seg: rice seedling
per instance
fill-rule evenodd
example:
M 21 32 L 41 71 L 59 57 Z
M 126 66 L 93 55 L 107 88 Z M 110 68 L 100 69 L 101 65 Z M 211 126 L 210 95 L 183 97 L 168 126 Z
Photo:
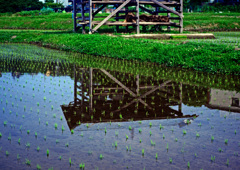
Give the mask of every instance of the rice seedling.
M 8 155 L 9 157 L 9 152 L 8 151 L 5 152 L 7 157 Z
M 4 126 L 8 125 L 7 124 L 7 121 L 4 121 Z
M 189 169 L 190 167 L 190 163 L 189 161 L 187 165 L 188 167 Z
M 54 125 L 55 129 L 57 129 L 58 125 L 56 122 Z
M 228 139 L 225 139 L 224 142 L 227 146 L 228 143 Z
M 21 159 L 20 158 L 19 154 L 17 154 L 17 160 Z
M 47 137 L 45 136 L 44 136 L 44 137 L 45 142 Z
M 211 136 L 211 141 L 214 141 L 214 136 Z
M 126 135 L 126 141 L 128 139 L 128 135 Z
M 186 135 L 187 133 L 187 131 L 185 130 L 183 130 L 183 135 Z
M 144 156 L 144 149 L 142 149 L 142 156 Z
M 69 157 L 69 161 L 70 167 L 72 164 L 71 157 L 70 159 Z
M 200 136 L 198 132 L 196 132 L 196 137 L 199 138 Z
M 219 152 L 223 152 L 223 151 L 220 147 L 218 150 Z
M 71 133 L 72 134 L 74 134 L 74 130 L 72 128 Z
M 103 155 L 101 153 L 99 157 L 102 161 L 103 158 Z
M 212 156 L 211 154 L 211 162 L 215 162 L 215 156 Z
M 152 132 L 150 131 L 149 133 L 151 137 L 152 133 Z
M 163 133 L 163 139 L 165 139 L 165 135 Z
M 47 156 L 49 156 L 49 149 L 47 149 L 46 154 L 47 152 Z
M 30 130 L 27 130 L 27 134 L 30 134 Z
M 38 163 L 36 168 L 38 169 L 36 170 L 41 170 L 41 167 Z
M 37 132 L 35 132 L 35 137 L 37 137 Z
M 160 124 L 159 129 L 160 127 L 160 130 L 165 128 Z
M 27 148 L 30 148 L 30 143 L 28 142 L 25 144 Z
M 37 149 L 38 153 L 40 151 L 40 147 L 38 145 Z
M 79 168 L 82 170 L 84 170 L 85 166 L 84 162 L 83 164 L 82 162 L 80 165 L 79 163 Z
M 129 124 L 129 130 L 132 130 L 132 128 Z
M 169 163 L 172 164 L 173 160 L 172 162 L 172 158 L 169 158 Z
M 0 139 L 2 137 L 2 133 L 0 131 Z
M 226 165 L 229 166 L 229 159 L 227 159 Z
M 26 158 L 25 160 L 25 164 L 29 166 L 31 165 L 31 161 L 30 160 Z
M 8 139 L 10 142 L 11 140 L 11 134 L 9 134 Z
M 155 141 L 154 143 L 151 139 L 151 145 L 154 146 L 155 146 Z
M 62 156 L 59 156 L 59 160 L 63 159 L 62 158 Z

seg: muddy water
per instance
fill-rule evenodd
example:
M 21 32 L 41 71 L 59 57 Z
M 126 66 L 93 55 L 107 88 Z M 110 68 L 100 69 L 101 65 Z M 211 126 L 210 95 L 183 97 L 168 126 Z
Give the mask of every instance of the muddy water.
M 199 73 L 180 74 L 180 70 L 173 70 L 166 75 L 168 68 L 164 71 L 155 66 L 143 65 L 144 72 L 134 69 L 135 65 L 142 65 L 134 63 L 132 69 L 119 69 L 116 65 L 118 61 L 94 67 L 78 63 L 79 57 L 73 62 L 63 57 L 54 57 L 62 54 L 61 53 L 36 47 L 19 45 L 1 45 L 2 50 L 0 58 L 0 131 L 1 135 L 0 142 L 0 169 L 36 169 L 38 164 L 43 169 L 51 168 L 56 169 L 79 169 L 79 164 L 84 163 L 86 169 L 160 169 L 185 169 L 189 168 L 194 169 L 238 169 L 240 160 L 240 109 L 239 76 L 218 76 Z M 202 75 L 196 81 L 196 75 Z M 26 159 L 30 161 L 30 165 L 26 164 Z M 174 75 L 179 75 L 178 79 Z

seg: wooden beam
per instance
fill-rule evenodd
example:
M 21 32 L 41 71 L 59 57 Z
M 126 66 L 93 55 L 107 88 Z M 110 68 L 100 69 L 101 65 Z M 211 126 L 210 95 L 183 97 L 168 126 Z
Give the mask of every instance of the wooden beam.
M 156 0 L 151 0 L 151 1 L 165 9 L 171 12 L 172 13 L 176 14 L 177 15 L 182 18 L 183 18 L 183 15 L 182 14 L 177 12 L 172 9 L 161 3 Z
M 132 0 L 127 0 L 115 10 L 107 17 L 101 22 L 92 30 L 90 31 L 97 31 L 98 27 L 99 28 L 107 21 L 120 10 L 130 2 Z M 93 0 L 89 0 L 91 1 Z
M 93 13 L 93 17 L 97 14 L 108 5 L 106 4 L 104 4 Z
M 155 15 L 153 14 L 155 13 L 150 10 L 140 5 L 139 8 L 153 15 Z

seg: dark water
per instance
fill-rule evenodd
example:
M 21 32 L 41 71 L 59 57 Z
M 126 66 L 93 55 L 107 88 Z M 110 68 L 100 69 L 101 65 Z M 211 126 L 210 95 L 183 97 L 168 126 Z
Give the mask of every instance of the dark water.
M 89 60 L 86 64 L 79 63 L 82 57 L 67 60 L 65 54 L 59 52 L 25 45 L 1 45 L 0 62 L 0 149 L 0 169 L 37 169 L 37 163 L 44 169 L 79 169 L 79 164 L 84 163 L 86 169 L 188 169 L 221 169 L 239 169 L 240 165 L 240 109 L 239 76 L 218 76 L 192 72 L 183 73 L 179 70 L 171 70 L 166 77 L 169 68 L 163 71 L 157 66 L 135 63 L 128 69 L 117 67 L 119 61 L 110 59 L 108 63 L 100 63 L 102 66 L 88 67 L 94 65 L 87 56 L 81 60 Z M 30 165 L 26 164 L 26 159 L 31 161 Z

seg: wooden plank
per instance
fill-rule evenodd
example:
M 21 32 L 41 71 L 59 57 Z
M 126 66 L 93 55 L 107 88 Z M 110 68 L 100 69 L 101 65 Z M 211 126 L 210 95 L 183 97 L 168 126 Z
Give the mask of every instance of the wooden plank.
M 175 23 L 169 22 L 139 22 L 140 25 L 158 25 L 169 26 L 167 25 L 172 26 L 179 27 L 181 26 Z M 103 24 L 105 25 L 113 26 L 118 25 L 120 26 L 125 25 L 136 25 L 136 23 L 132 22 L 127 22 L 125 23 L 121 21 L 108 21 Z M 90 22 L 88 21 L 86 21 L 84 22 L 80 22 L 78 23 L 82 25 L 86 25 Z M 93 25 L 98 24 L 101 22 L 99 21 L 93 21 L 92 23 Z
M 93 4 L 121 4 L 125 1 L 93 1 Z M 161 1 L 159 2 L 165 5 L 180 5 L 180 3 L 175 1 L 168 2 L 164 1 Z M 142 1 L 140 0 L 139 3 L 142 4 L 154 4 L 153 2 L 149 1 Z M 136 4 L 136 2 L 129 2 L 132 4 Z M 87 2 L 86 0 L 85 2 Z
M 155 13 L 150 10 L 140 5 L 139 8 L 153 15 L 155 15 L 153 14 Z
M 179 13 L 168 7 L 162 3 L 161 3 L 156 0 L 151 0 L 151 1 L 165 9 L 172 13 L 176 14 L 177 15 L 182 18 L 183 18 L 183 15 L 180 13 Z
M 107 17 L 96 26 L 93 30 L 94 31 L 95 31 L 99 28 L 106 22 L 114 15 L 126 5 L 132 0 L 127 0 L 115 10 Z
M 108 5 L 106 4 L 104 4 L 93 13 L 93 17 L 97 14 Z

